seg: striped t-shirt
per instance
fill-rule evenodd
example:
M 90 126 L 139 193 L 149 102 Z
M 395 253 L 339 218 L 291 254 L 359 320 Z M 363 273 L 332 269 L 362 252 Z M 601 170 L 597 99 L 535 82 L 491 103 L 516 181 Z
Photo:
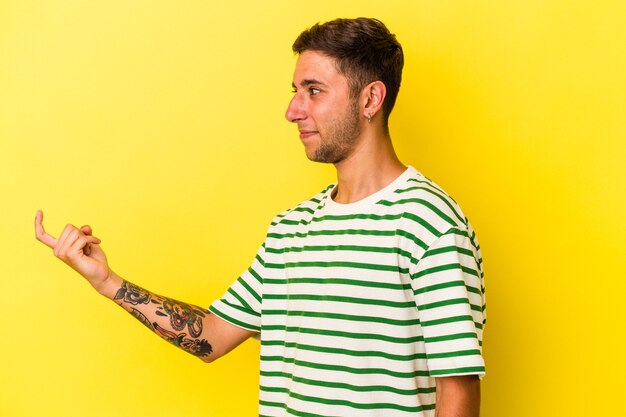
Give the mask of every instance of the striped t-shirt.
M 435 377 L 470 374 L 483 375 L 485 371 L 481 350 L 485 311 L 484 287 L 480 247 L 471 226 L 456 202 L 434 183 L 410 166 L 400 177 L 383 189 L 355 203 L 341 204 L 332 201 L 333 184 L 318 195 L 275 217 L 251 267 L 238 278 L 220 300 L 215 301 L 210 308 L 213 313 L 236 326 L 260 332 L 261 350 L 259 416 L 349 417 L 400 417 L 433 416 L 435 405 Z

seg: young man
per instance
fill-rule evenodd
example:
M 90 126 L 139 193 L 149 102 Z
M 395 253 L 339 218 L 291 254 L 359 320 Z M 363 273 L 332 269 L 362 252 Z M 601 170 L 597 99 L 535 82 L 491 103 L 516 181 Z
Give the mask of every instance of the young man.
M 480 250 L 474 232 L 458 205 L 439 187 L 413 168 L 402 165 L 393 149 L 387 123 L 400 86 L 403 56 L 400 44 L 378 19 L 338 19 L 305 30 L 292 46 L 299 56 L 293 78 L 294 96 L 286 110 L 286 119 L 296 124 L 308 159 L 335 164 L 338 182 L 274 219 L 251 267 L 239 277 L 221 299 L 214 302 L 208 310 L 151 293 L 121 278 L 109 268 L 107 260 L 90 228 L 67 225 L 58 240 L 44 232 L 41 211 L 35 221 L 36 237 L 54 250 L 54 254 L 87 278 L 97 291 L 115 301 L 161 337 L 210 363 L 252 336 L 261 337 L 260 416 L 478 416 L 480 394 L 478 377 L 485 373 L 481 350 L 485 308 Z

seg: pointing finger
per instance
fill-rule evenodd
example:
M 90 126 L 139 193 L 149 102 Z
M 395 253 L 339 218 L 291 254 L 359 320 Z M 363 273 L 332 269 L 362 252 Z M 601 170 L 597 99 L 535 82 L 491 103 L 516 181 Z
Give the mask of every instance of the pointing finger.
M 51 248 L 54 248 L 57 242 L 57 239 L 45 232 L 42 222 L 43 220 L 43 214 L 41 210 L 38 210 L 36 214 L 35 221 L 35 231 L 37 240 L 38 240 L 46 245 Z

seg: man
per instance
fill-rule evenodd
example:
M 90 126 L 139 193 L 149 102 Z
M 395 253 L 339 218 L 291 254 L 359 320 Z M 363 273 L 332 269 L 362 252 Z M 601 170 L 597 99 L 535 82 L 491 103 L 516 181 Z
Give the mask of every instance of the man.
M 121 278 L 109 268 L 106 258 L 90 228 L 68 225 L 57 240 L 44 231 L 40 211 L 35 220 L 36 237 L 54 250 L 54 254 L 84 276 L 100 294 L 112 299 L 162 338 L 210 363 L 252 336 L 261 338 L 260 416 L 479 416 L 479 377 L 485 373 L 481 350 L 485 303 L 480 251 L 473 229 L 458 206 L 443 190 L 412 167 L 405 167 L 396 156 L 389 136 L 388 119 L 400 86 L 403 56 L 400 44 L 379 20 L 362 18 L 336 20 L 307 29 L 296 40 L 292 49 L 299 55 L 293 78 L 294 95 L 287 109 L 286 118 L 297 126 L 308 159 L 334 164 L 339 182 L 274 219 L 251 267 L 238 278 L 220 300 L 215 301 L 208 310 L 151 293 Z

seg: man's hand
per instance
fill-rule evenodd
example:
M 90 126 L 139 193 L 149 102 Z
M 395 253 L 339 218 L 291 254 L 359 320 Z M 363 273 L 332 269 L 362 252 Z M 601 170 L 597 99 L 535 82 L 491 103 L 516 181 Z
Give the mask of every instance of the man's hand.
M 92 229 L 88 226 L 83 226 L 80 229 L 70 224 L 67 225 L 61 234 L 58 239 L 45 232 L 42 222 L 43 220 L 43 214 L 41 210 L 38 210 L 35 219 L 35 231 L 37 240 L 45 244 L 53 250 L 54 255 L 85 277 L 96 290 L 102 293 L 104 286 L 110 277 L 111 273 L 105 254 L 99 245 L 101 241 L 96 237 L 92 235 Z

